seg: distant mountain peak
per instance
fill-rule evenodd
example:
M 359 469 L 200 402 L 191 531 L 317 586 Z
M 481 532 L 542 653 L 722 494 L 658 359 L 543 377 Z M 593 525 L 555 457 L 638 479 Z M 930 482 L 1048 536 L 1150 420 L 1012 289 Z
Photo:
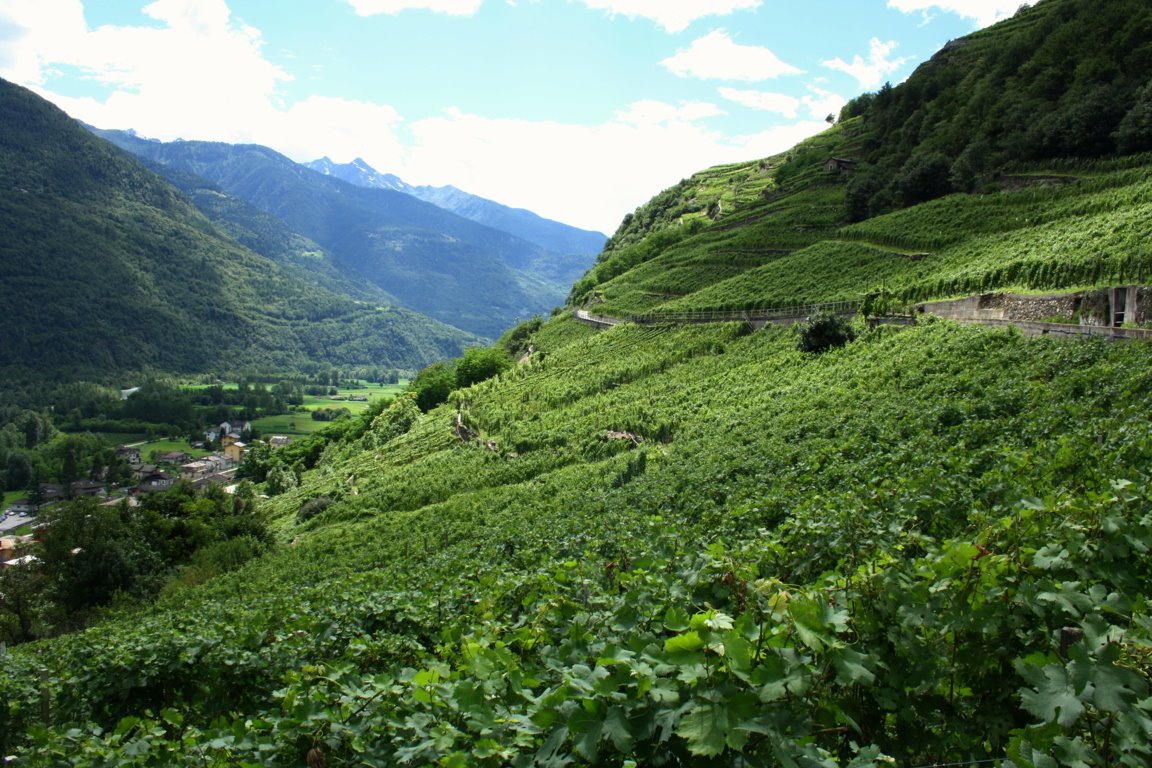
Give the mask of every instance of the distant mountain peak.
M 325 155 L 322 159 L 303 164 L 308 168 L 361 187 L 392 190 L 412 194 L 414 188 L 393 174 L 380 173 L 361 157 L 357 157 L 347 164 L 336 163 Z
M 394 190 L 408 194 L 475 222 L 506 232 L 533 243 L 555 254 L 592 258 L 600 252 L 607 238 L 601 233 L 584 230 L 544 218 L 528 210 L 510 207 L 494 201 L 471 194 L 451 185 L 437 187 L 411 185 L 394 175 L 379 172 L 359 156 L 348 164 L 337 164 L 326 157 L 304 165 L 309 168 L 362 187 Z

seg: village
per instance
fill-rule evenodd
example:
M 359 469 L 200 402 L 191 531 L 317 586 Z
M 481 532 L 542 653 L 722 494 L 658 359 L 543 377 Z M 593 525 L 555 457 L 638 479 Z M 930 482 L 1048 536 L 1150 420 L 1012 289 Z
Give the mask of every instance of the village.
M 203 441 L 194 442 L 191 447 L 219 446 L 217 451 L 197 458 L 185 451 L 167 451 L 150 456 L 146 463 L 139 446 L 118 446 L 116 455 L 131 467 L 132 484 L 127 486 L 110 486 L 97 480 L 78 480 L 66 485 L 50 483 L 39 484 L 35 494 L 14 501 L 0 512 L 0 567 L 10 567 L 34 561 L 35 556 L 27 553 L 35 539 L 35 532 L 13 535 L 18 530 L 37 527 L 37 516 L 41 511 L 68 500 L 86 497 L 101 498 L 101 506 L 113 507 L 123 504 L 133 507 L 139 505 L 141 496 L 169 490 L 180 481 L 188 482 L 198 489 L 219 484 L 229 493 L 235 492 L 237 470 L 247 451 L 254 445 L 266 443 L 272 451 L 291 443 L 291 436 L 273 435 L 265 441 L 244 442 L 243 437 L 253 431 L 249 422 L 238 425 L 225 422 L 205 432 Z

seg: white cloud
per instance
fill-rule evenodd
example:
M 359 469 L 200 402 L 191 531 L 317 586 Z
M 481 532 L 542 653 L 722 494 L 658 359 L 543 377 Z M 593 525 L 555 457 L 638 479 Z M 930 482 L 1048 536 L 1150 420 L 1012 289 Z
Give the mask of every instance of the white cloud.
M 871 38 L 870 43 L 869 59 L 866 63 L 858 53 L 850 64 L 838 58 L 822 62 L 824 66 L 850 75 L 856 79 L 862 88 L 869 90 L 877 87 L 884 81 L 886 76 L 895 71 L 907 61 L 905 57 L 889 58 L 892 52 L 899 44 L 894 41 L 883 42 L 877 38 Z
M 273 103 L 277 86 L 291 76 L 262 57 L 262 40 L 259 31 L 233 20 L 224 0 L 158 0 L 146 6 L 143 12 L 163 25 L 131 27 L 103 26 L 90 31 L 84 23 L 82 6 L 77 2 L 53 6 L 53 13 L 44 13 L 34 2 L 8 2 L 5 14 L 25 31 L 10 52 L 12 62 L 0 75 L 48 92 L 57 67 L 75 68 L 86 78 L 112 90 L 105 100 L 53 97 L 53 101 L 74 116 L 101 127 L 147 127 L 156 134 L 167 137 L 188 136 L 214 138 L 230 131 L 221 125 L 220 115 L 227 115 L 229 125 L 249 127 L 252 140 L 274 114 Z
M 740 10 L 748 10 L 757 8 L 762 4 L 762 0 L 581 0 L 588 8 L 608 11 L 612 16 L 623 15 L 633 18 L 640 17 L 652 20 L 669 32 L 681 32 L 696 20 L 710 16 L 727 15 Z
M 800 123 L 728 140 L 708 128 L 701 119 L 720 113 L 714 105 L 695 103 L 674 105 L 656 101 L 639 101 L 598 125 L 588 126 L 551 122 L 488 118 L 455 110 L 410 125 L 415 140 L 403 167 L 390 169 L 410 182 L 439 185 L 451 183 L 470 192 L 580 226 L 613 232 L 623 216 L 664 188 L 705 167 L 774 154 L 827 127 L 822 120 Z
M 809 116 L 816 119 L 822 119 L 829 115 L 837 116 L 848 100 L 838 94 L 810 85 L 808 88 L 809 94 L 803 97 L 802 101 L 807 108 Z
M 719 89 L 719 94 L 724 98 L 752 109 L 775 113 L 793 120 L 798 117 L 803 106 L 807 117 L 823 120 L 830 114 L 837 115 L 847 100 L 838 94 L 822 89 L 813 85 L 808 85 L 808 95 L 798 98 L 785 94 L 764 91 L 723 87 Z
M 1022 4 L 1022 0 L 888 0 L 887 7 L 909 13 L 937 8 L 973 20 L 982 28 L 1012 16 Z
M 770 92 L 723 87 L 718 90 L 722 97 L 752 109 L 776 113 L 791 118 L 795 118 L 802 103 L 800 99 L 785 94 Z
M 630 105 L 627 110 L 616 111 L 613 119 L 620 123 L 641 127 L 648 126 L 664 126 L 684 122 L 691 122 L 725 114 L 716 105 L 705 102 L 684 102 L 677 106 L 654 100 L 640 100 Z
M 64 0 L 51 4 L 36 0 L 0 0 L 0 76 L 13 82 L 35 85 L 44 82 L 46 62 L 64 62 L 87 32 L 80 0 Z
M 150 20 L 136 27 L 86 27 L 81 2 L 60 0 L 47 11 L 43 0 L 0 0 L 0 76 L 35 88 L 74 117 L 103 128 L 133 128 L 144 136 L 165 140 L 178 138 L 266 144 L 300 162 L 327 155 L 343 163 L 359 155 L 381 171 L 395 173 L 413 184 L 449 184 L 574 225 L 612 232 L 624 215 L 650 198 L 654 193 L 703 168 L 773 154 L 826 127 L 821 119 L 805 120 L 803 111 L 815 109 L 806 97 L 791 125 L 732 138 L 716 130 L 722 107 L 706 101 L 637 100 L 593 125 L 484 116 L 450 108 L 431 118 L 409 120 L 389 104 L 319 96 L 286 103 L 281 86 L 290 75 L 264 58 L 261 35 L 232 16 L 223 0 L 160 0 L 145 7 Z M 755 54 L 763 50 L 729 43 L 725 50 L 752 54 L 744 63 L 728 61 L 724 75 L 765 77 L 780 70 Z M 105 85 L 103 90 L 81 99 L 54 94 L 55 67 Z
M 482 4 L 484 0 L 346 0 L 353 8 L 356 14 L 362 16 L 369 16 L 381 14 L 394 15 L 406 10 L 415 9 L 427 10 L 453 16 L 470 16 L 476 13 Z
M 660 62 L 662 66 L 677 76 L 752 82 L 767 80 L 790 74 L 799 74 L 801 70 L 780 60 L 770 49 L 758 46 L 741 45 L 732 40 L 724 29 L 718 29 L 696 40 L 686 49 L 679 50 L 675 55 Z
M 400 166 L 404 161 L 405 149 L 398 136 L 404 125 L 402 116 L 392 106 L 338 98 L 312 96 L 277 115 L 276 120 L 269 125 L 269 133 L 259 141 L 299 161 L 313 160 L 325 155 L 350 160 L 362 156 L 375 167 L 386 171 Z

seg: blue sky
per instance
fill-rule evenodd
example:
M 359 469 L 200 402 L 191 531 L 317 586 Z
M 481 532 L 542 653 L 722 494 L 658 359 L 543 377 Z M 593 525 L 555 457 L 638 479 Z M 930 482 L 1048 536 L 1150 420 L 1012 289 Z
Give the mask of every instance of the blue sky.
M 261 143 L 302 162 L 326 155 L 342 163 L 358 157 L 413 184 L 448 184 L 578 226 L 612 233 L 622 217 L 662 189 L 707 166 L 776 154 L 825 127 L 824 118 L 860 93 L 902 80 L 946 42 L 1012 14 L 1020 0 L 153 0 L 0 0 L 0 77 L 34 89 L 73 116 L 103 128 L 132 128 L 145 137 Z

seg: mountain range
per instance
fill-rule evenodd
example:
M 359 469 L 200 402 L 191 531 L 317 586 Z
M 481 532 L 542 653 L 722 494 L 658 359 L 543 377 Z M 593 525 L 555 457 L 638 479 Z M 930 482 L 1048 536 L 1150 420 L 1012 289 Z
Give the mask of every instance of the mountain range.
M 363 187 L 395 190 L 411 195 L 475 222 L 506 232 L 536 244 L 555 255 L 592 256 L 599 254 L 607 238 L 601 233 L 580 229 L 544 218 L 528 210 L 510 207 L 469 193 L 452 186 L 414 186 L 392 174 L 380 173 L 360 158 L 340 165 L 326 157 L 304 164 L 309 168 Z M 569 284 L 582 274 L 571 274 L 571 267 L 567 274 Z M 564 282 L 565 274 L 555 274 L 556 279 Z
M 0 266 L 0 304 L 4 309 L 5 332 L 0 340 L 0 367 L 26 375 L 108 376 L 130 371 L 180 372 L 295 368 L 308 363 L 375 365 L 412 369 L 478 342 L 477 336 L 396 305 L 380 291 L 359 288 L 314 246 L 271 219 L 248 215 L 248 233 L 233 232 L 266 252 L 259 254 L 210 221 L 175 187 L 129 155 L 93 135 L 54 106 L 27 90 L 0 80 Z M 206 188 L 200 196 L 237 211 L 237 205 Z
M 144 140 L 129 132 L 96 130 L 96 134 L 147 161 L 162 175 L 191 174 L 283 221 L 292 230 L 316 242 L 330 254 L 337 268 L 355 279 L 367 281 L 409 308 L 477 335 L 494 338 L 520 320 L 546 313 L 563 302 L 574 276 L 583 273 L 594 259 L 595 251 L 558 254 L 508 232 L 480 224 L 389 186 L 359 186 L 303 166 L 266 147 L 192 141 L 162 142 Z

